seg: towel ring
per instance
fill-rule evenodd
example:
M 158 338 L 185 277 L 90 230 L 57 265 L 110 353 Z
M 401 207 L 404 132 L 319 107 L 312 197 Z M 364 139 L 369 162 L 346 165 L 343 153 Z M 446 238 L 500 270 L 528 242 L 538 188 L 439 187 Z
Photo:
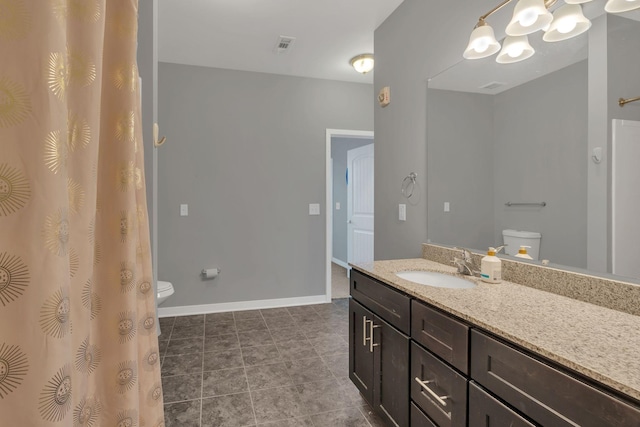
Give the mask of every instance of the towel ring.
M 417 173 L 411 172 L 408 176 L 403 179 L 401 186 L 401 191 L 404 197 L 408 199 L 413 195 L 414 190 L 416 183 Z

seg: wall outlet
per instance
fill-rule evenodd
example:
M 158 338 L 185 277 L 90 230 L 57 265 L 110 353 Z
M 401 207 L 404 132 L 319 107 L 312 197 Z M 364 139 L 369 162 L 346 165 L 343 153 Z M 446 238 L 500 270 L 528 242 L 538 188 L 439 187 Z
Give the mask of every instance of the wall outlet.
M 335 207 L 336 210 L 340 210 L 341 208 L 340 202 L 336 202 Z
M 316 203 L 312 204 L 309 204 L 309 215 L 320 215 L 320 205 Z
M 406 221 L 406 204 L 399 204 L 399 220 L 402 221 Z
M 444 212 L 450 212 L 450 202 L 444 202 Z
M 180 207 L 180 216 L 184 216 L 184 217 L 188 216 L 188 204 L 181 204 Z

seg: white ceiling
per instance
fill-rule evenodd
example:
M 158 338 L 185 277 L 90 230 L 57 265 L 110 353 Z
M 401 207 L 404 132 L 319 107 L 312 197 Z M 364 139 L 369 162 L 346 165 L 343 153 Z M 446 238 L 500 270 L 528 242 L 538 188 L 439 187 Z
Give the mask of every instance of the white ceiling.
M 159 61 L 220 68 L 366 83 L 373 83 L 372 72 L 362 75 L 354 71 L 348 62 L 352 57 L 362 53 L 373 53 L 374 31 L 404 0 L 163 0 L 159 0 L 158 29 Z M 297 37 L 290 52 L 278 55 L 273 52 L 279 35 Z

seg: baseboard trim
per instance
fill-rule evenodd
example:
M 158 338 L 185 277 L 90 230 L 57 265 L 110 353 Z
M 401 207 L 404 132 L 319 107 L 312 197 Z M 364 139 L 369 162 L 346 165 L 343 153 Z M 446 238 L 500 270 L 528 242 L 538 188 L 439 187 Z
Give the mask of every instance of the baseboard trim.
M 224 303 L 197 305 L 166 307 L 158 307 L 158 318 L 167 317 L 193 315 L 235 311 L 239 311 L 285 307 L 326 303 L 330 302 L 325 294 L 312 296 L 287 298 L 263 300 L 245 301 Z
M 336 258 L 332 258 L 332 262 L 348 270 L 350 270 L 351 267 L 345 262 Z

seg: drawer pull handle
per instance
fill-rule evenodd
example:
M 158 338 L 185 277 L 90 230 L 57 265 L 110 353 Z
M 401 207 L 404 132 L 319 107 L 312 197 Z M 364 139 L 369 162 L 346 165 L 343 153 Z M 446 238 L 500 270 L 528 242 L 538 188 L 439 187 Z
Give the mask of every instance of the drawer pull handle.
M 374 329 L 382 327 L 379 325 L 374 325 L 374 322 L 371 320 L 369 325 L 370 327 L 369 347 L 370 352 L 373 353 L 373 348 L 378 346 L 381 344 L 375 344 L 374 341 Z
M 372 337 L 367 337 L 367 323 L 369 322 L 373 323 L 373 321 L 372 320 L 368 320 L 366 316 L 363 316 L 363 346 L 367 347 L 367 341 L 372 339 L 370 338 Z
M 440 396 L 428 387 L 427 384 L 433 383 L 435 381 L 431 380 L 422 381 L 419 377 L 415 377 L 415 381 L 425 390 L 435 399 L 443 406 L 447 406 L 447 404 L 444 400 L 449 398 L 449 396 Z

